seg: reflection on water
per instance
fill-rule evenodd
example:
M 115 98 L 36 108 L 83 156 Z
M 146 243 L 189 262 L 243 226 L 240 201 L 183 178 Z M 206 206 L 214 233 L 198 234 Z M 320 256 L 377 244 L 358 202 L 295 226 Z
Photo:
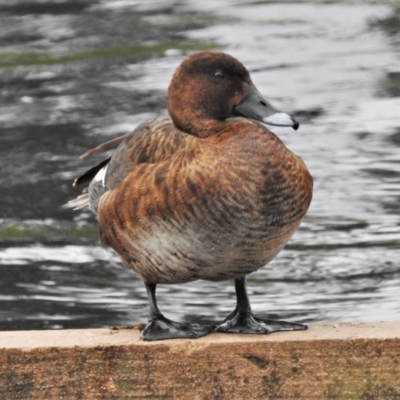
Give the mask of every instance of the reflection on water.
M 165 111 L 165 92 L 173 71 L 188 51 L 219 47 L 237 57 L 248 67 L 257 86 L 279 108 L 292 111 L 301 122 L 300 130 L 274 129 L 291 149 L 305 160 L 315 178 L 315 194 L 308 216 L 285 250 L 269 265 L 249 277 L 249 292 L 255 311 L 298 321 L 363 321 L 400 319 L 400 116 L 399 65 L 400 33 L 393 21 L 398 20 L 400 12 L 383 5 L 305 2 L 300 3 L 215 1 L 211 2 L 140 1 L 22 2 L 15 0 L 0 6 L 0 185 L 1 189 L 0 204 L 0 329 L 31 329 L 93 327 L 132 324 L 147 319 L 147 299 L 143 285 L 134 273 L 123 268 L 114 254 L 98 246 L 96 220 L 89 211 L 74 213 L 61 206 L 78 193 L 71 187 L 72 180 L 86 165 L 77 157 L 90 147 L 116 135 L 128 132 L 141 121 Z M 160 304 L 167 316 L 181 320 L 193 320 L 195 314 L 202 321 L 222 320 L 234 307 L 235 298 L 232 282 L 199 282 L 182 285 L 160 286 L 159 291 Z

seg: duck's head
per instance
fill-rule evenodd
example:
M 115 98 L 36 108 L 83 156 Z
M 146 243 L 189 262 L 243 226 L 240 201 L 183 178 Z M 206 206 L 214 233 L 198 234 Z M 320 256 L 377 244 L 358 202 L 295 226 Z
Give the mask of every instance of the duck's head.
M 276 109 L 262 96 L 252 82 L 248 71 L 240 62 L 231 56 L 220 52 L 200 52 L 192 55 L 185 59 L 176 71 L 169 86 L 167 99 L 169 112 L 174 123 L 180 130 L 199 137 L 207 137 L 218 129 L 219 125 L 229 118 L 240 116 L 260 121 L 266 124 L 278 126 L 290 126 L 297 130 L 299 125 L 297 121 L 287 114 Z

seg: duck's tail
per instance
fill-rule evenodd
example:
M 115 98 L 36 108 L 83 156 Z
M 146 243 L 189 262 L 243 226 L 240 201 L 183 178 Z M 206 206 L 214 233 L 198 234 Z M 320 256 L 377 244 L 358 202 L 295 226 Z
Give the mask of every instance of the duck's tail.
M 73 210 L 77 210 L 82 209 L 89 206 L 89 197 L 88 188 L 83 189 L 83 193 L 78 196 L 74 199 L 69 201 L 62 207 L 68 208 L 72 208 Z

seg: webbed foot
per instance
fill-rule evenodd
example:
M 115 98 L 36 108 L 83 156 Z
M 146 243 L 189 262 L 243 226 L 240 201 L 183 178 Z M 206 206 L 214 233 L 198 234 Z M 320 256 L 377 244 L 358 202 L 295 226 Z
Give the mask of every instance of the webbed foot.
M 234 312 L 230 314 L 226 320 L 220 325 L 216 329 L 217 332 L 235 333 L 260 334 L 267 334 L 279 331 L 287 331 L 304 330 L 309 329 L 307 325 L 297 323 L 293 323 L 285 321 L 280 321 L 256 317 L 251 311 L 243 311 L 239 312 L 235 310 Z
M 149 322 L 141 333 L 141 336 L 144 341 L 151 341 L 171 339 L 184 338 L 194 339 L 205 335 L 215 330 L 215 325 L 184 324 L 172 321 L 162 315 L 158 315 L 151 318 Z

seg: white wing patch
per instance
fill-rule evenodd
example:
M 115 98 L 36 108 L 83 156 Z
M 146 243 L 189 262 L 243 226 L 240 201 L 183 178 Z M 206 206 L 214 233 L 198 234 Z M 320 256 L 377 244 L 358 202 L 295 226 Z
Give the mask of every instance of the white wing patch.
M 108 166 L 108 163 L 106 166 L 99 170 L 95 177 L 94 177 L 92 182 L 96 182 L 101 181 L 104 188 L 105 186 L 105 178 Z

